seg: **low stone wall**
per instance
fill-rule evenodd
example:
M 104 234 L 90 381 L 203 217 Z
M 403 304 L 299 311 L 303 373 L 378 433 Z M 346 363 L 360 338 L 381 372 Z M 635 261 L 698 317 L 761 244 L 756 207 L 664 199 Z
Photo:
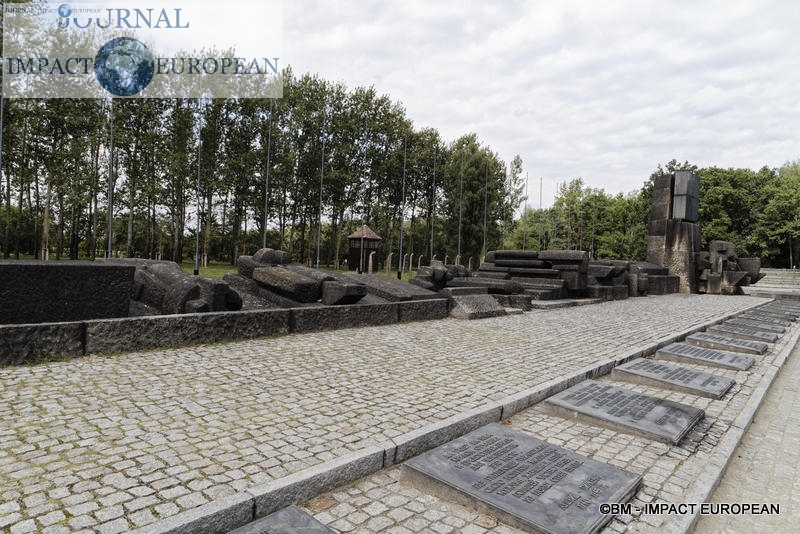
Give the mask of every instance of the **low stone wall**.
M 19 365 L 45 359 L 58 359 L 84 355 L 83 349 L 85 341 L 85 322 L 64 322 L 62 323 L 48 323 L 17 325 L 0 325 L 0 365 Z
M 258 337 L 288 333 L 290 310 L 254 310 L 241 312 L 225 312 L 139 317 L 135 318 L 100 320 L 86 322 L 86 340 L 85 353 L 108 353 L 176 346 Z
M 294 332 L 304 332 L 390 324 L 412 321 L 448 318 L 448 299 L 432 299 L 382 304 L 259 310 L 172 315 L 92 320 L 88 321 L 0 326 L 0 365 L 19 365 L 40 360 L 78 357 L 89 354 L 122 352 L 278 335 Z

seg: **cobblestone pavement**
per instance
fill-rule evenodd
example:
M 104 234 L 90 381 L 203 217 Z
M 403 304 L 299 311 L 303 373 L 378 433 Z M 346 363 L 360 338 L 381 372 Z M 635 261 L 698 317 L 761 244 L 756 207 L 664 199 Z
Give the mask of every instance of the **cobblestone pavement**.
M 763 302 L 763 298 L 673 295 L 643 298 L 476 321 L 447 320 L 345 330 L 185 348 L 107 356 L 100 355 L 38 366 L 0 369 L 0 530 L 12 533 L 123 532 L 388 439 L 520 391 L 706 321 Z M 674 498 L 685 485 L 685 469 L 675 470 L 689 455 L 680 448 L 663 446 L 571 423 L 549 421 L 532 407 L 513 422 L 545 437 L 559 439 L 602 460 L 621 452 L 633 468 L 648 472 L 648 484 L 638 498 Z M 424 519 L 438 516 L 430 496 L 420 495 L 401 507 Z M 464 531 L 512 532 L 483 516 L 465 520 Z M 751 380 L 734 373 L 745 395 Z M 386 512 L 372 515 L 392 518 L 388 501 L 380 501 Z M 699 445 L 713 446 L 714 430 Z M 709 403 L 739 403 L 739 396 Z M 722 432 L 727 421 L 720 417 L 714 422 Z M 374 476 L 392 480 L 394 471 Z M 528 423 L 525 413 L 536 415 Z
M 711 500 L 712 503 L 737 503 L 780 504 L 780 515 L 703 516 L 698 523 L 695 533 L 740 533 L 765 532 L 790 534 L 797 532 L 800 519 L 800 346 L 797 346 L 773 384 L 755 418 L 736 450 L 725 474 Z
M 681 365 L 727 377 L 737 381 L 732 389 L 719 400 L 653 387 L 613 380 L 607 375 L 598 380 L 704 409 L 706 416 L 678 446 L 668 445 L 651 439 L 551 415 L 539 404 L 522 411 L 504 422 L 516 429 L 583 455 L 643 476 L 644 484 L 632 501 L 633 515 L 616 516 L 603 530 L 603 534 L 630 532 L 650 533 L 662 531 L 672 516 L 636 513 L 645 503 L 684 504 L 687 490 L 705 473 L 717 445 L 750 398 L 754 390 L 775 360 L 778 353 L 790 343 L 791 332 L 800 328 L 797 324 L 767 354 L 760 356 L 747 372 L 687 364 Z M 418 489 L 402 480 L 402 466 L 394 466 L 350 485 L 322 495 L 304 504 L 304 508 L 322 522 L 342 532 L 357 534 L 384 532 L 393 534 L 476 533 L 496 532 L 509 534 L 522 532 L 502 523 L 493 517 L 441 499 Z M 753 487 L 749 482 L 750 474 L 732 480 L 733 494 L 726 494 L 725 502 L 781 502 L 784 528 L 791 522 L 795 533 L 798 507 L 798 438 L 800 426 L 790 424 L 800 420 L 799 412 L 787 415 L 776 407 L 773 412 L 778 424 L 764 420 L 774 441 L 767 445 L 767 450 L 783 450 L 785 455 L 780 462 L 773 462 L 770 454 L 755 455 L 756 448 L 748 453 L 754 469 L 766 468 Z M 730 532 L 751 532 L 770 531 L 770 523 L 760 524 L 762 516 L 753 516 L 750 523 L 739 523 L 739 516 L 727 523 Z M 796 381 L 800 376 L 800 349 L 795 349 L 795 385 L 780 397 L 799 409 L 800 398 Z M 702 522 L 695 532 L 723 532 L 722 523 L 714 523 L 707 528 Z M 776 396 L 783 384 L 774 384 L 771 395 Z M 759 440 L 754 446 L 766 445 Z M 781 470 L 785 463 L 788 471 Z

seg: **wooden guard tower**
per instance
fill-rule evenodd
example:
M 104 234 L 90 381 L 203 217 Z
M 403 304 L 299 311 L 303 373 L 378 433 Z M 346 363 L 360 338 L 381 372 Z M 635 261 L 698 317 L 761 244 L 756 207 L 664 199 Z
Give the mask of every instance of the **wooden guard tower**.
M 379 247 L 381 239 L 377 234 L 366 225 L 363 225 L 347 237 L 349 249 L 348 259 L 349 271 L 357 271 L 362 264 L 364 273 L 368 271 L 369 260 L 371 252 L 377 252 L 373 257 L 373 269 L 378 269 L 378 264 L 384 261 L 383 254 Z

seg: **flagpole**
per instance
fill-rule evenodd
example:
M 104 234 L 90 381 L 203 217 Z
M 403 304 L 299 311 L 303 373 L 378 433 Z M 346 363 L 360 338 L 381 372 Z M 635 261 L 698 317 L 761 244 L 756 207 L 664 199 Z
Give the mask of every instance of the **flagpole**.
M 431 211 L 431 237 L 430 256 L 430 260 L 433 261 L 434 251 L 434 232 L 435 212 L 436 190 L 436 166 L 437 146 L 438 145 L 434 144 L 434 154 L 433 177 L 432 206 Z
M 456 263 L 460 265 L 461 247 L 461 235 L 462 219 L 463 197 L 463 182 L 464 160 L 464 150 L 462 146 L 461 158 L 460 177 L 460 185 L 459 208 L 458 238 L 457 256 L 456 259 Z
M 266 177 L 264 206 L 264 218 L 263 233 L 262 248 L 267 248 L 267 235 L 268 213 L 268 204 L 269 182 L 270 166 L 271 138 L 271 127 L 273 116 L 273 106 L 274 100 L 270 99 L 270 114 L 268 130 L 268 149 L 267 156 Z
M 407 146 L 405 138 L 404 140 L 404 155 L 403 166 L 402 189 L 402 201 L 400 215 L 400 221 L 399 260 L 399 267 L 397 276 L 398 280 L 402 280 L 403 258 L 403 227 L 404 219 L 405 197 L 406 164 L 406 160 Z
M 326 137 L 323 133 L 323 136 L 321 166 L 320 191 L 319 205 L 318 224 L 317 249 L 316 256 L 316 268 L 319 269 L 320 265 L 320 255 L 321 233 L 321 221 L 323 206 L 323 190 L 324 168 L 324 158 Z M 324 133 L 325 120 L 323 117 L 323 131 Z
M 484 211 L 483 238 L 482 254 L 486 254 L 487 221 L 488 197 L 488 158 L 486 163 L 485 182 L 485 188 Z
M 526 249 L 527 225 L 526 215 L 528 204 L 528 185 L 529 177 L 527 171 L 526 173 L 525 196 L 525 204 L 522 217 L 523 221 L 523 251 L 527 250 Z
M 114 98 L 111 96 L 110 115 L 110 148 L 109 173 L 108 196 L 108 244 L 107 257 L 112 259 L 113 253 L 113 203 L 114 159 L 114 105 L 113 107 Z

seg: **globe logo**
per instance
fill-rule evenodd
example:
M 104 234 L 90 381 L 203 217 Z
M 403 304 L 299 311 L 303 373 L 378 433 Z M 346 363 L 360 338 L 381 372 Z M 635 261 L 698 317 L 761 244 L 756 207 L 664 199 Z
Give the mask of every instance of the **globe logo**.
M 59 16 L 66 18 L 70 16 L 72 12 L 71 6 L 67 4 L 63 4 L 59 6 L 58 11 Z
M 154 74 L 154 59 L 149 49 L 141 42 L 135 39 L 127 37 L 119 37 L 108 42 L 100 49 L 95 58 L 94 67 L 94 73 L 101 86 L 113 95 L 126 97 L 134 95 L 145 89 L 152 79 Z

